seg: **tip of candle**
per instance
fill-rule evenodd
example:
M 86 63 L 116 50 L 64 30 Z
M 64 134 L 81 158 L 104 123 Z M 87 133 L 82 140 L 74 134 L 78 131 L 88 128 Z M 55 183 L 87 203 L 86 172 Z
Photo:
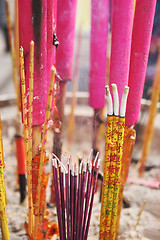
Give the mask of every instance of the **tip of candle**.
M 114 82 L 112 85 L 111 83 L 112 89 L 117 89 L 117 86 Z
M 129 87 L 127 86 L 125 86 L 124 89 L 124 91 L 128 92 L 129 91 Z
M 129 92 L 129 87 L 127 86 L 125 86 L 124 89 L 121 101 L 120 115 L 121 117 L 125 117 L 126 107 L 128 94 Z
M 118 94 L 117 85 L 113 83 L 112 85 L 111 83 L 113 95 L 114 105 L 114 114 L 115 116 L 119 116 L 119 98 Z
M 32 45 L 34 45 L 34 41 L 32 39 L 30 43 Z
M 107 85 L 105 86 L 106 92 L 106 96 L 108 96 L 110 92 L 109 90 L 109 86 Z

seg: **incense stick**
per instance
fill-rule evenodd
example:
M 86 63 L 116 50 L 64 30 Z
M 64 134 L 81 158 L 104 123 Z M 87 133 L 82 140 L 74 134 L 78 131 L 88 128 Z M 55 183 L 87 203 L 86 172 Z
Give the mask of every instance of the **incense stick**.
M 5 189 L 4 178 L 3 171 L 4 165 L 3 148 L 2 138 L 1 121 L 1 115 L 0 118 L 0 214 L 0 223 L 2 234 L 2 238 L 5 240 L 10 240 L 8 226 L 7 219 L 6 208 L 6 204 Z
M 55 193 L 58 197 L 56 199 L 56 204 L 58 201 L 57 208 L 57 212 L 59 225 L 60 237 L 61 240 L 65 239 L 70 240 L 83 240 L 85 235 L 87 217 L 88 217 L 87 226 L 87 230 L 89 227 L 91 215 L 91 210 L 93 206 L 93 199 L 95 191 L 96 185 L 95 179 L 94 181 L 93 188 L 91 193 L 92 183 L 92 178 L 93 178 L 96 161 L 95 160 L 92 167 L 91 161 L 89 164 L 89 171 L 88 182 L 87 180 L 87 164 L 85 161 L 84 165 L 83 174 L 81 170 L 81 164 L 79 170 L 78 174 L 78 166 L 72 164 L 72 161 L 70 161 L 69 168 L 69 173 L 67 170 L 65 173 L 65 182 L 66 204 L 66 214 L 64 218 L 63 213 L 65 206 L 65 202 L 63 198 L 64 190 L 62 178 L 63 171 L 61 167 L 61 180 L 56 177 L 57 165 L 57 161 L 55 165 L 55 160 L 53 160 L 53 173 L 54 177 Z M 96 176 L 99 168 L 99 160 L 96 169 Z M 65 219 L 67 223 L 67 232 L 63 230 L 65 230 Z M 87 210 L 84 211 L 84 203 Z M 70 200 L 69 197 L 69 187 L 70 189 Z M 61 161 L 58 161 L 59 166 L 61 163 Z M 69 177 L 70 179 L 70 187 L 69 184 Z M 58 191 L 60 186 L 60 192 Z M 68 206 L 70 201 L 70 207 Z M 87 188 L 86 187 L 86 182 L 87 182 Z M 88 159 L 91 156 L 89 155 Z M 94 178 L 97 179 L 97 176 Z M 86 201 L 85 199 L 86 196 Z M 63 239 L 62 237 L 63 234 Z
M 84 163 L 83 176 L 82 184 L 81 197 L 81 207 L 80 222 L 80 226 L 79 239 L 81 240 L 82 231 L 83 223 L 83 214 L 84 206 L 85 192 L 86 186 L 87 170 L 87 165 L 88 164 Z
M 138 225 L 143 211 L 146 204 L 146 202 L 144 201 L 141 209 L 139 213 L 138 219 L 136 224 L 134 228 L 135 231 Z
M 31 41 L 30 46 L 30 66 L 29 83 L 29 106 L 28 127 L 29 140 L 28 145 L 28 162 L 30 166 L 29 168 L 31 171 L 31 172 L 29 172 L 30 177 L 29 180 L 29 190 L 31 190 L 28 194 L 29 196 L 29 216 L 30 222 L 29 227 L 29 231 L 30 235 L 32 233 L 33 221 L 33 209 L 32 196 L 32 124 L 33 106 L 33 81 L 34 63 L 34 43 L 35 42 Z
M 74 165 L 72 165 L 71 172 L 71 176 L 70 180 L 71 178 L 71 183 L 70 188 L 71 186 L 70 190 L 71 188 L 71 195 L 70 199 L 71 209 L 71 240 L 73 240 L 74 234 Z
M 79 219 L 80 213 L 80 207 L 81 209 L 80 205 L 81 191 L 81 185 L 82 179 L 81 175 L 82 169 L 82 163 L 81 163 L 79 168 L 79 172 L 78 185 L 78 193 L 77 208 L 78 213 L 77 216 L 77 234 L 76 239 L 79 240 L 79 234 L 78 236 L 80 229 L 80 217 Z
M 140 178 L 143 175 L 145 167 L 147 156 L 148 156 L 151 145 L 153 135 L 154 123 L 157 112 L 157 104 L 159 100 L 160 86 L 160 51 L 159 54 L 157 62 L 156 70 L 155 74 L 154 79 L 152 90 L 151 99 L 151 104 L 149 108 L 149 113 L 147 123 L 145 129 L 143 143 L 142 150 L 142 154 L 138 164 L 139 164 L 139 168 L 138 170 Z
M 59 224 L 59 228 L 60 240 L 64 239 L 63 238 L 63 231 L 62 218 L 61 205 L 60 196 L 58 184 L 58 179 L 57 168 L 57 164 L 56 159 L 53 159 L 53 170 L 54 184 L 56 193 L 55 196 L 56 200 L 57 214 Z
M 61 183 L 60 185 L 61 199 L 62 216 L 63 231 L 64 240 L 66 240 L 66 232 L 65 228 L 66 230 L 65 223 L 65 207 L 64 192 L 64 175 L 63 168 L 59 169 L 61 170 L 61 175 L 58 177 L 61 178 L 60 184 Z
M 92 177 L 94 173 L 94 165 L 92 168 L 91 163 L 90 161 L 89 168 L 88 179 L 87 184 L 86 199 L 85 203 L 85 207 L 83 219 L 83 224 L 82 233 L 82 237 L 81 239 L 83 240 L 84 239 L 85 231 L 86 224 L 87 218 L 88 209 L 90 197 L 91 188 L 92 184 Z M 93 172 L 92 170 L 93 168 Z
M 91 199 L 90 204 L 89 212 L 88 216 L 86 229 L 85 234 L 84 240 L 87 240 L 89 229 L 89 228 L 91 217 L 92 210 L 93 206 L 94 196 L 96 188 L 97 181 L 98 177 L 98 173 L 100 165 L 100 160 L 99 158 L 97 165 L 95 178 L 94 182 L 94 186 L 93 186 Z
M 28 132 L 27 113 L 27 105 L 26 92 L 25 81 L 24 64 L 23 52 L 23 48 L 21 46 L 20 51 L 20 67 L 21 83 L 22 101 L 22 112 L 24 128 L 25 147 L 26 160 L 27 172 L 28 193 L 28 202 L 29 212 L 28 219 L 29 235 L 31 235 L 32 231 L 32 213 L 33 215 L 32 208 L 32 180 L 31 175 L 32 177 L 31 170 L 32 172 L 31 159 L 29 162 L 28 147 L 29 147 L 28 144 L 29 143 Z
M 36 199 L 35 214 L 35 223 L 34 232 L 34 236 L 36 236 L 39 222 L 39 214 L 40 198 L 41 186 L 43 170 L 43 166 L 45 154 L 45 149 L 47 137 L 48 121 L 49 123 L 50 111 L 52 98 L 53 92 L 53 88 L 55 76 L 55 70 L 54 66 L 52 66 L 51 71 L 50 86 L 49 84 L 48 95 L 47 104 L 45 116 L 45 121 L 43 130 L 42 143 L 40 159 L 39 172 L 38 180 L 37 191 Z
M 74 181 L 74 223 L 73 227 L 74 229 L 73 236 L 74 234 L 73 239 L 76 240 L 76 236 L 77 222 L 77 185 L 78 171 L 78 167 L 76 164 L 75 168 Z
M 65 174 L 66 189 L 66 207 L 67 221 L 67 240 L 69 240 L 69 177 L 68 176 L 69 172 L 68 170 Z

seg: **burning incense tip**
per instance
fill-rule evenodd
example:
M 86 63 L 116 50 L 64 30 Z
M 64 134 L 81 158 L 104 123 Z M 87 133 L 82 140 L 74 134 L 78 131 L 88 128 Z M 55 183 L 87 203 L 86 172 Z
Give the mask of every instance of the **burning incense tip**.
M 23 54 L 23 47 L 21 45 L 20 50 L 20 55 L 22 58 Z
M 33 39 L 30 43 L 30 45 L 34 45 L 34 42 Z
M 51 70 L 52 71 L 53 71 L 55 75 L 56 73 L 56 69 L 54 65 L 52 65 Z

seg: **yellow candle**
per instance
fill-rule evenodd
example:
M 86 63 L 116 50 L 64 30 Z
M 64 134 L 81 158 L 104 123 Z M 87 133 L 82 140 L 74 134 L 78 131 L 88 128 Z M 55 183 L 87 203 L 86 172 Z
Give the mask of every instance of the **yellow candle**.
M 104 239 L 109 239 L 110 235 L 111 222 L 112 214 L 113 201 L 114 193 L 114 184 L 115 180 L 116 164 L 117 155 L 116 157 L 116 151 L 118 136 L 119 117 L 120 116 L 114 116 L 113 121 L 113 122 L 112 141 L 115 145 L 114 149 L 113 147 L 111 153 L 110 172 L 108 188 L 108 198 L 107 202 L 106 219 L 105 234 Z
M 108 194 L 108 186 L 109 176 L 110 158 L 111 148 L 112 128 L 113 116 L 108 115 L 107 120 L 106 135 L 105 152 L 105 153 L 104 171 L 103 184 L 102 193 L 101 208 L 100 225 L 99 236 L 99 240 L 103 239 L 104 238 L 106 217 L 107 198 Z
M 112 239 L 114 240 L 116 236 L 116 227 L 117 219 L 118 205 L 119 197 L 118 199 L 119 194 L 120 184 L 121 168 L 122 158 L 123 148 L 124 134 L 125 122 L 125 118 L 123 117 L 119 117 L 118 137 L 117 141 L 116 154 L 116 169 L 115 174 L 114 191 L 113 203 L 112 210 L 111 228 L 110 233 L 110 239 Z

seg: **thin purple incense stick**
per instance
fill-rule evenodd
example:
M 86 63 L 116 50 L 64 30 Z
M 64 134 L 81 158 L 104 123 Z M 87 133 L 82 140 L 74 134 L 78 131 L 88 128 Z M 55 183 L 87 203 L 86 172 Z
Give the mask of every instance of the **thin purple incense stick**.
M 74 231 L 73 228 L 74 223 L 73 225 L 74 219 L 74 167 L 72 164 L 71 179 L 71 184 L 72 182 L 71 187 L 71 200 L 70 198 L 72 208 L 71 211 L 71 240 L 73 240 Z
M 78 234 L 79 234 L 79 240 L 81 240 L 82 230 L 83 213 L 84 207 L 84 203 L 85 195 L 86 185 L 87 169 L 87 165 L 86 163 L 84 164 L 83 175 L 82 185 L 81 194 L 81 204 L 80 219 L 80 227 L 79 231 L 80 230 Z
M 80 204 L 81 190 L 81 183 L 82 177 L 81 179 L 82 164 L 80 164 L 79 170 L 78 185 L 78 192 L 77 207 L 77 213 L 78 211 L 77 218 L 77 229 L 76 233 L 77 231 L 76 236 L 76 240 L 79 240 L 79 238 L 78 234 L 80 230 L 80 217 L 79 219 L 80 213 Z
M 75 240 L 76 238 L 76 233 L 77 219 L 77 185 L 78 171 L 78 167 L 76 164 L 75 168 L 74 183 L 74 220 L 73 231 L 74 229 L 73 234 L 74 235 L 73 238 Z
M 89 164 L 93 151 L 93 149 L 91 149 L 87 159 L 87 172 L 88 170 Z
M 70 172 L 69 170 L 70 174 L 70 238 L 71 240 L 72 232 L 71 227 L 72 223 L 71 225 L 72 221 L 72 207 L 73 209 L 72 203 L 72 199 L 71 201 L 72 197 L 72 193 L 73 195 L 72 188 L 73 190 L 72 184 L 73 186 L 72 177 L 72 160 L 70 156 L 70 167 L 69 165 L 70 169 Z
M 83 240 L 84 239 L 85 231 L 87 216 L 89 203 L 91 190 L 92 183 L 91 179 L 92 175 L 92 165 L 90 161 L 89 166 L 88 180 L 87 183 L 87 190 L 86 194 L 85 209 L 83 218 L 83 222 L 82 235 L 81 239 Z
M 93 187 L 92 192 L 91 200 L 90 203 L 90 207 L 88 215 L 87 224 L 85 234 L 84 240 L 87 240 L 88 232 L 89 232 L 89 228 L 91 217 L 93 205 L 94 196 L 96 188 L 97 181 L 99 169 L 100 164 L 100 160 L 99 158 L 97 165 L 95 178 Z
M 69 181 L 68 170 L 65 174 L 65 178 L 66 188 L 66 207 L 67 221 L 67 240 L 69 240 Z
M 63 240 L 63 232 L 62 219 L 61 204 L 60 194 L 59 190 L 58 181 L 57 166 L 57 160 L 55 159 L 53 159 L 53 171 L 54 183 L 55 191 L 56 195 L 55 193 L 56 202 L 57 214 L 59 225 L 60 240 Z
M 61 195 L 61 202 L 62 216 L 63 233 L 64 240 L 66 240 L 66 234 L 65 219 L 65 207 L 64 192 L 64 175 L 63 168 L 59 169 L 61 170 L 61 177 L 60 175 L 61 179 L 61 183 L 60 187 Z

